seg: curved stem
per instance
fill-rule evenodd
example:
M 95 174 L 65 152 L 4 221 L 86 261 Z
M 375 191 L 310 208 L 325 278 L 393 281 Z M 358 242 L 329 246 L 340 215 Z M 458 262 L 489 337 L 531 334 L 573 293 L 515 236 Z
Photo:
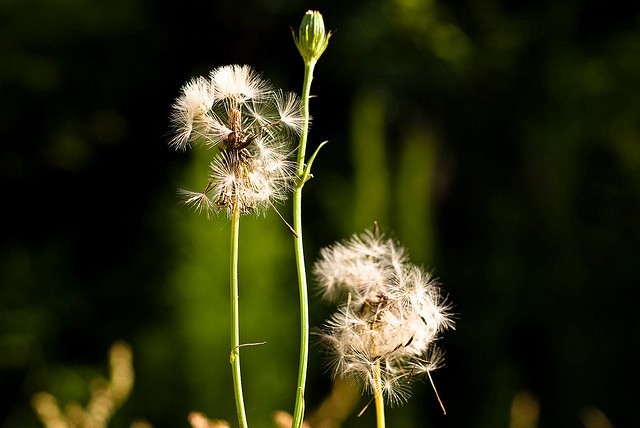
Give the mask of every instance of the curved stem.
M 240 346 L 238 281 L 238 248 L 239 226 L 239 211 L 237 203 L 233 211 L 231 221 L 230 271 L 231 321 L 231 349 L 230 362 L 232 366 L 232 372 L 234 388 L 234 393 L 239 426 L 244 428 L 248 427 L 244 404 L 240 364 L 240 356 L 239 354 Z
M 385 423 L 384 402 L 383 395 L 381 378 L 380 359 L 378 359 L 375 364 L 374 369 L 375 395 L 376 414 L 377 428 L 385 428 Z
M 308 290 L 304 254 L 302 227 L 302 189 L 304 185 L 303 174 L 305 170 L 305 164 L 306 148 L 309 124 L 309 103 L 311 82 L 313 78 L 313 70 L 315 66 L 315 61 L 305 61 L 305 69 L 302 96 L 301 100 L 302 104 L 301 109 L 304 121 L 301 133 L 300 143 L 298 149 L 296 170 L 299 181 L 294 191 L 293 200 L 293 226 L 297 236 L 294 240 L 296 261 L 298 276 L 300 307 L 300 353 L 296 399 L 293 418 L 292 428 L 301 428 L 304 417 L 304 395 L 307 373 L 309 346 Z

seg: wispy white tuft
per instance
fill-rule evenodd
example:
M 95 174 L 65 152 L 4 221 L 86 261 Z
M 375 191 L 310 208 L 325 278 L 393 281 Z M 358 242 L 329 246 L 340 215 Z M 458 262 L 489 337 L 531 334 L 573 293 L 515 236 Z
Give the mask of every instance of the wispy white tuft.
M 344 242 L 335 244 L 320 251 L 320 256 L 314 267 L 314 272 L 318 280 L 323 298 L 331 302 L 336 302 L 350 293 L 354 295 L 365 295 L 370 294 L 370 290 L 384 287 L 391 282 L 392 276 L 400 271 L 397 267 L 403 264 L 406 260 L 405 251 L 402 247 L 398 247 L 393 241 L 380 236 L 375 236 L 372 232 L 368 231 L 361 235 L 355 235 L 350 239 Z
M 177 98 L 173 106 L 171 121 L 175 131 L 174 138 L 170 141 L 170 145 L 179 150 L 185 150 L 189 143 L 202 137 L 206 132 L 206 113 L 212 108 L 214 100 L 214 90 L 202 76 L 191 80 L 183 86 L 181 96 Z
M 304 123 L 304 120 L 300 114 L 300 99 L 295 93 L 284 93 L 278 90 L 275 94 L 276 107 L 278 111 L 279 119 L 286 128 L 298 136 Z
M 214 207 L 211 200 L 209 198 L 205 193 L 197 192 L 190 191 L 185 189 L 178 189 L 178 195 L 180 199 L 184 204 L 192 207 L 199 213 L 205 213 L 209 217 L 214 210 Z
M 392 240 L 368 231 L 322 250 L 313 270 L 324 298 L 333 302 L 342 301 L 337 311 L 326 323 L 319 335 L 330 356 L 329 366 L 333 376 L 357 381 L 368 392 L 375 393 L 375 367 L 379 362 L 383 393 L 388 402 L 395 404 L 405 401 L 410 394 L 408 383 L 442 366 L 442 355 L 434 343 L 441 332 L 454 326 L 448 305 L 441 296 L 439 284 L 423 269 L 410 263 L 405 249 Z
M 223 100 L 230 99 L 240 102 L 259 99 L 267 95 L 270 91 L 270 86 L 267 81 L 263 80 L 252 68 L 246 65 L 232 65 L 230 66 L 220 67 L 212 71 L 210 74 L 212 85 L 215 89 L 219 99 Z

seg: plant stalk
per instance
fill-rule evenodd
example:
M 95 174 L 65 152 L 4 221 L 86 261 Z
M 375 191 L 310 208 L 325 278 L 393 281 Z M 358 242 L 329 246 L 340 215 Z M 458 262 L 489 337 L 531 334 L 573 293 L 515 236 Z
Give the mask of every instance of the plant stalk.
M 300 354 L 296 398 L 293 419 L 292 428 L 301 428 L 304 417 L 304 396 L 307 372 L 309 347 L 309 324 L 308 301 L 308 291 L 303 242 L 302 219 L 302 189 L 304 185 L 303 177 L 305 170 L 306 149 L 309 125 L 309 103 L 311 82 L 316 61 L 305 61 L 304 79 L 301 102 L 301 110 L 304 122 L 301 132 L 300 143 L 298 148 L 296 169 L 298 182 L 294 190 L 293 201 L 293 224 L 294 230 L 297 235 L 294 239 L 296 262 L 298 277 L 300 308 Z
M 240 428 L 247 428 L 248 426 L 244 404 L 242 384 L 240 364 L 240 353 L 239 305 L 238 282 L 238 246 L 240 215 L 237 203 L 233 210 L 231 221 L 230 271 L 231 335 L 231 347 L 230 362 L 232 366 L 232 372 L 236 407 L 238 420 Z
M 380 359 L 378 359 L 375 364 L 374 369 L 375 393 L 376 418 L 377 424 L 377 428 L 385 428 L 385 423 L 384 402 L 383 395 L 381 378 Z

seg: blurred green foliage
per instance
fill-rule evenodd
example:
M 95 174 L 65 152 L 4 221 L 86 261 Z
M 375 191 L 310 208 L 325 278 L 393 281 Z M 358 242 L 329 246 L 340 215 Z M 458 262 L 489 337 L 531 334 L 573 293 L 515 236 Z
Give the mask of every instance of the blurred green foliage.
M 222 217 L 209 221 L 176 204 L 175 187 L 201 187 L 209 155 L 204 150 L 177 154 L 167 148 L 170 104 L 186 79 L 227 63 L 249 63 L 279 87 L 300 91 L 303 68 L 287 27 L 296 27 L 307 7 L 320 7 L 328 27 L 337 31 L 316 70 L 313 89 L 311 147 L 329 139 L 314 165 L 314 178 L 305 187 L 305 237 L 310 264 L 319 248 L 378 222 L 407 246 L 415 262 L 434 269 L 459 313 L 457 329 L 442 338 L 449 364 L 433 376 L 449 413 L 443 417 L 428 383 L 416 385 L 410 403 L 389 411 L 389 426 L 509 427 L 511 400 L 525 390 L 540 402 L 539 426 L 585 426 L 584 409 L 598 408 L 617 426 L 633 426 L 638 369 L 637 360 L 640 235 L 640 8 L 632 3 L 589 1 L 509 2 L 505 1 L 367 0 L 308 6 L 289 0 L 237 3 L 67 0 L 5 1 L 0 2 L 0 166 L 4 200 L 0 262 L 0 420 L 6 428 L 39 426 L 29 404 L 32 394 L 45 389 L 64 401 L 82 399 L 83 385 L 104 368 L 106 351 L 115 340 L 124 339 L 133 346 L 136 382 L 132 396 L 116 416 L 112 426 L 127 426 L 134 418 L 145 418 L 158 427 L 187 426 L 186 414 L 194 410 L 235 421 L 228 358 L 228 222 Z M 244 342 L 268 341 L 266 345 L 243 348 L 243 369 L 249 422 L 266 427 L 273 409 L 292 410 L 297 363 L 298 313 L 291 235 L 274 214 L 241 222 L 240 273 L 241 334 Z M 306 396 L 310 412 L 330 389 L 319 352 L 313 350 Z M 312 325 L 318 326 L 333 309 L 311 298 Z M 348 420 L 348 426 L 371 426 L 372 410 Z

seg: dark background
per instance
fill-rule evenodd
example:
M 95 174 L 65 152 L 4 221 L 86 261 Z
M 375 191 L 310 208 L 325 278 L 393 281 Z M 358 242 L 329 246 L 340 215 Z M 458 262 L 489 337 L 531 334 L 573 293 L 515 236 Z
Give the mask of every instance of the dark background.
M 414 263 L 423 264 L 440 278 L 457 314 L 457 329 L 443 335 L 448 365 L 433 376 L 449 414 L 443 417 L 429 383 L 416 382 L 410 402 L 388 412 L 389 426 L 509 427 L 512 399 L 523 392 L 539 403 L 539 426 L 605 428 L 586 416 L 600 412 L 616 427 L 635 426 L 640 378 L 638 369 L 640 210 L 640 7 L 602 1 L 461 1 L 377 0 L 342 2 L 295 2 L 290 0 L 157 2 L 149 0 L 3 0 L 0 4 L 0 171 L 2 183 L 0 270 L 0 420 L 6 428 L 39 426 L 29 404 L 33 393 L 47 389 L 62 402 L 87 399 L 89 380 L 106 374 L 106 351 L 115 340 L 126 340 L 133 348 L 137 382 L 132 395 L 111 423 L 121 428 L 142 417 L 157 427 L 185 427 L 192 409 L 235 422 L 228 357 L 228 221 L 221 215 L 210 222 L 176 203 L 175 188 L 203 186 L 210 153 L 202 149 L 178 154 L 168 148 L 170 106 L 185 81 L 223 64 L 251 64 L 279 87 L 300 92 L 303 65 L 289 34 L 309 7 L 320 10 L 334 35 L 314 74 L 310 149 L 328 139 L 314 166 L 314 179 L 305 186 L 305 241 L 310 264 L 321 247 L 370 227 L 375 219 L 407 247 Z M 275 215 L 242 220 L 240 254 L 242 342 L 267 340 L 267 345 L 243 350 L 243 371 L 249 421 L 254 426 L 268 426 L 274 409 L 293 410 L 298 344 L 297 291 L 291 237 Z M 313 347 L 306 397 L 311 412 L 331 387 L 317 349 Z M 311 323 L 318 327 L 333 309 L 311 296 Z M 350 417 L 346 426 L 373 426 L 372 408 L 362 418 Z M 290 205 L 280 209 L 290 219 Z M 356 412 L 370 399 L 364 396 Z

